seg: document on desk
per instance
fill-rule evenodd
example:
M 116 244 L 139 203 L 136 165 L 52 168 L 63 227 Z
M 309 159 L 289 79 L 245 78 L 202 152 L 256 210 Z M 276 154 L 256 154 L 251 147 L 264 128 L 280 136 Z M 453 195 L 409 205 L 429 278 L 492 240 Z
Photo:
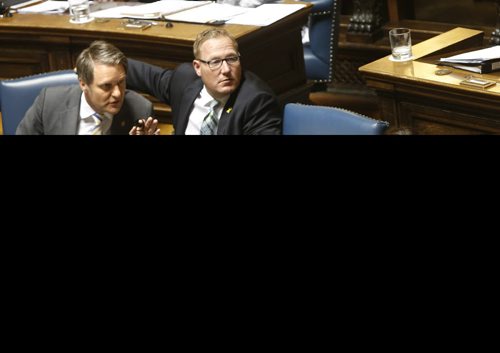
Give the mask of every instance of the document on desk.
M 188 10 L 165 16 L 166 20 L 183 22 L 198 23 L 215 23 L 222 24 L 235 17 L 235 16 L 243 14 L 250 10 L 248 8 L 224 4 L 212 3 L 202 7 L 193 8 Z
M 162 17 L 167 20 L 172 21 L 195 23 L 220 24 L 237 24 L 259 26 L 267 26 L 307 6 L 303 4 L 263 4 L 256 8 L 249 8 L 224 4 L 220 4 L 209 1 L 192 1 L 164 0 L 143 5 L 133 6 L 121 6 L 94 12 L 91 15 L 96 18 L 126 18 L 149 19 L 157 19 Z
M 48 0 L 43 2 L 26 7 L 21 8 L 17 9 L 18 13 L 40 13 L 44 14 L 53 13 L 62 13 L 66 11 L 69 7 L 68 2 L 66 1 L 56 1 Z
M 478 73 L 488 73 L 494 71 L 500 70 L 500 46 L 498 45 L 488 48 L 469 52 L 445 58 L 441 58 L 438 63 L 442 65 L 451 66 L 460 69 Z
M 14 4 L 9 7 L 14 10 L 17 10 L 24 7 L 30 6 L 41 3 L 42 2 L 46 0 L 36 0 L 20 1 L 16 1 L 18 0 L 14 1 L 13 0 Z M 12 3 L 12 0 L 11 2 L 7 3 L 7 5 Z
M 259 26 L 267 26 L 284 18 L 298 11 L 306 6 L 305 4 L 264 4 L 254 8 L 248 9 L 248 11 L 241 15 L 237 16 L 226 22 L 229 24 L 235 24 Z
M 112 7 L 102 10 L 91 12 L 91 16 L 95 18 L 125 18 L 127 17 L 122 14 L 122 11 L 126 11 L 133 6 L 119 6 L 115 7 Z
M 142 5 L 132 6 L 120 6 L 90 13 L 94 18 L 125 18 L 148 19 L 158 19 L 164 16 L 211 4 L 211 1 L 195 1 L 173 0 L 164 0 Z

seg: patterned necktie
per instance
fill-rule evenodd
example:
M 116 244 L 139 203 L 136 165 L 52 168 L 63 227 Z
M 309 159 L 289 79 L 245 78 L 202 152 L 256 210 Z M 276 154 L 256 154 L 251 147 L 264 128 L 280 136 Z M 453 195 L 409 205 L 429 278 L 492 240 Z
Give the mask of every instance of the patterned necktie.
M 219 102 L 215 100 L 213 100 L 210 104 L 210 110 L 208 114 L 204 117 L 200 130 L 200 135 L 214 135 L 217 133 L 217 129 L 218 121 L 215 112 L 215 110 Z
M 94 113 L 93 116 L 95 118 L 96 124 L 92 130 L 91 131 L 91 135 L 102 135 L 103 133 L 102 126 L 103 128 L 103 119 L 98 113 Z

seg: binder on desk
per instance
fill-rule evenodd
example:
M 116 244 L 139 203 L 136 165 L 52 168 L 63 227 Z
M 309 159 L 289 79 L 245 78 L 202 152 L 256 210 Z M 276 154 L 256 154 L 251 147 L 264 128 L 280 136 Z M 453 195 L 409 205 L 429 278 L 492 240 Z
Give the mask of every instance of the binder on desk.
M 500 70 L 500 46 L 495 46 L 488 48 L 469 52 L 445 58 L 441 58 L 438 63 L 440 65 L 450 66 L 456 68 L 481 74 L 490 72 Z
M 440 61 L 439 64 L 440 65 L 448 66 L 463 70 L 464 70 L 481 74 L 489 73 L 500 70 L 500 60 L 493 62 L 485 62 L 478 64 L 465 64 L 451 63 Z

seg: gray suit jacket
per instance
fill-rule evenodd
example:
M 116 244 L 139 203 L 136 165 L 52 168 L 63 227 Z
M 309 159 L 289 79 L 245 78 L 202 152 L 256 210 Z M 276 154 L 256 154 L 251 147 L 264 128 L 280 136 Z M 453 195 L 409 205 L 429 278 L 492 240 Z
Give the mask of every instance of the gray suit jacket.
M 36 99 L 34 103 L 26 113 L 23 119 L 20 123 L 16 131 L 16 135 L 76 135 L 78 131 L 80 119 L 79 115 L 80 109 L 80 100 L 82 92 L 78 84 L 69 86 L 63 86 L 44 88 Z M 128 134 L 134 123 L 138 119 L 153 116 L 153 106 L 151 102 L 137 93 L 132 91 L 126 90 L 124 103 L 119 113 L 114 116 L 112 124 L 109 131 L 110 134 Z

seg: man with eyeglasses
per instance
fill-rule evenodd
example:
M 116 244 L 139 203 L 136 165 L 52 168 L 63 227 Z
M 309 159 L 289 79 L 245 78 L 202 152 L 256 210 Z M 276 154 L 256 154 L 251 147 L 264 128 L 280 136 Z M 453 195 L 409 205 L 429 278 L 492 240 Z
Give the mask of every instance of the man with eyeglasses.
M 171 106 L 175 135 L 203 135 L 280 134 L 282 118 L 276 97 L 268 85 L 251 72 L 242 71 L 237 42 L 225 29 L 212 28 L 199 33 L 193 45 L 194 59 L 192 63 L 183 63 L 173 70 L 169 70 L 130 59 L 127 80 L 127 87 L 148 93 Z

